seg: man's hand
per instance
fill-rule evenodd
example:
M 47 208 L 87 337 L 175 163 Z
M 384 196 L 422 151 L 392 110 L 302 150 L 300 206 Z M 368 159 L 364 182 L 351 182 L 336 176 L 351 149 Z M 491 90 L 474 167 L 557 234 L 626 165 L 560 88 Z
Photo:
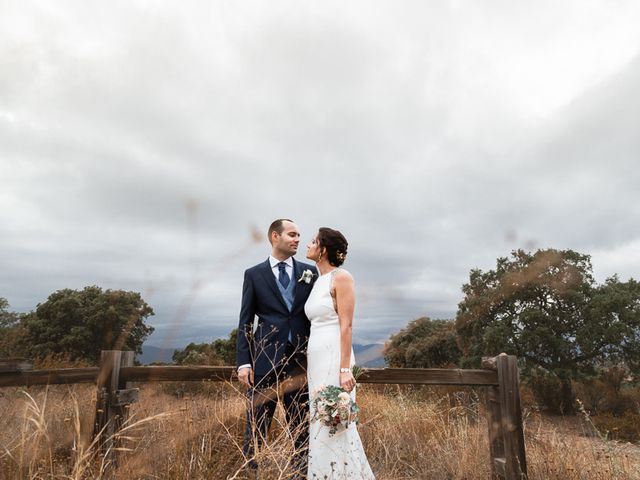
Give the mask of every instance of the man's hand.
M 238 378 L 241 383 L 246 385 L 246 386 L 250 387 L 253 385 L 254 381 L 254 376 L 253 369 L 249 367 L 245 367 L 238 370 Z

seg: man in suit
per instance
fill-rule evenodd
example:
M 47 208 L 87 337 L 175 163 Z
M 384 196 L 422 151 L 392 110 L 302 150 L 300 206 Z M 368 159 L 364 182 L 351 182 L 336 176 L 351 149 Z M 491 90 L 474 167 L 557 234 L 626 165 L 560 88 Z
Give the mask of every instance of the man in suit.
M 306 471 L 308 440 L 308 396 L 306 380 L 306 347 L 311 325 L 304 312 L 304 305 L 312 288 L 313 280 L 317 275 L 316 267 L 292 259 L 300 243 L 300 233 L 296 223 L 287 219 L 278 219 L 269 226 L 268 235 L 272 248 L 271 254 L 267 260 L 245 271 L 237 343 L 237 363 L 239 380 L 248 387 L 248 406 L 243 451 L 251 469 L 258 469 L 254 458 L 255 450 L 265 439 L 282 390 L 282 398 L 296 453 L 295 465 L 299 478 L 305 478 Z M 254 323 L 257 315 L 257 325 L 254 332 Z

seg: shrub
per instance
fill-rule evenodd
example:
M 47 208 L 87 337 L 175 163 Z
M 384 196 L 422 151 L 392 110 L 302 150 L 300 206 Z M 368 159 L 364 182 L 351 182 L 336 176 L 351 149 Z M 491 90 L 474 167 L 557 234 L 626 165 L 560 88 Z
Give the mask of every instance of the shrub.
M 94 366 L 91 362 L 84 359 L 73 358 L 71 354 L 67 353 L 47 353 L 49 354 L 33 358 L 33 368 L 37 370 L 44 369 L 80 368 L 90 367 Z
M 461 353 L 457 345 L 455 326 L 453 322 L 448 320 L 433 320 L 427 317 L 423 317 L 412 321 L 398 333 L 392 336 L 385 345 L 384 354 L 386 361 L 390 367 L 411 368 L 435 368 L 455 366 L 459 363 Z
M 603 413 L 609 413 L 616 416 L 621 416 L 626 413 L 640 413 L 640 389 L 631 385 L 630 376 L 625 369 L 617 366 L 601 370 L 596 377 L 574 384 L 574 391 L 583 403 L 586 410 L 594 414 Z
M 551 413 L 556 414 L 562 414 L 562 403 L 560 398 L 560 394 L 562 386 L 560 379 L 554 375 L 539 371 L 532 374 L 528 379 L 528 385 L 538 406 Z
M 636 442 L 640 441 L 640 414 L 627 412 L 621 416 L 615 416 L 609 413 L 606 413 L 592 417 L 592 420 L 597 429 L 608 436 L 608 438 L 632 442 Z

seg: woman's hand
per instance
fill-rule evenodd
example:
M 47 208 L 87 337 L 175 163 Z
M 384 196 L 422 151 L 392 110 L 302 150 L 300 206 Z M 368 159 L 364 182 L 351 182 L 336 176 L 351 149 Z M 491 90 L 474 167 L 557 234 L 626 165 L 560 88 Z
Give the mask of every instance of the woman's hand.
M 352 373 L 353 372 L 340 372 L 340 386 L 347 392 L 351 392 L 356 385 L 356 381 Z

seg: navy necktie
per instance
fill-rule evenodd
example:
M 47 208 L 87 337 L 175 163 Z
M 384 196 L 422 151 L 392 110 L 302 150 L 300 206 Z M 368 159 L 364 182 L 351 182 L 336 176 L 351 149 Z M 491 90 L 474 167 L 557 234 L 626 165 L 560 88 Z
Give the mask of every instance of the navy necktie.
M 279 281 L 284 288 L 286 289 L 289 285 L 290 279 L 286 271 L 286 263 L 284 262 L 280 262 L 278 263 L 279 273 Z

